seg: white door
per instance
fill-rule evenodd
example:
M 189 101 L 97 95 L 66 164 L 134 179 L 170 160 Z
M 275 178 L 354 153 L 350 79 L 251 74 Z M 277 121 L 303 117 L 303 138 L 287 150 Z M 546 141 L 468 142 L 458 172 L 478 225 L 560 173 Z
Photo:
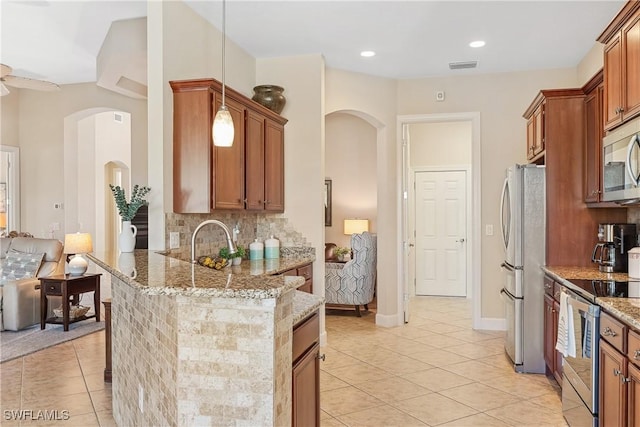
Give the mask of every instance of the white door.
M 467 249 L 466 234 L 466 171 L 428 171 L 430 172 L 415 172 L 415 238 L 416 295 L 465 296 L 467 288 L 466 279 Z

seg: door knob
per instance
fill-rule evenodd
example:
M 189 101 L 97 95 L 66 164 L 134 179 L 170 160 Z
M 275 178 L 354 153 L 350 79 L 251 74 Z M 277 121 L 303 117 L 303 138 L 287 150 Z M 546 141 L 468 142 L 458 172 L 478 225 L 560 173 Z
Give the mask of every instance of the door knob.
M 410 247 L 414 247 L 415 245 L 413 243 L 409 243 L 408 247 L 409 246 Z
M 463 243 L 466 241 L 464 240 L 466 239 L 462 238 L 458 240 L 456 240 L 456 242 Z

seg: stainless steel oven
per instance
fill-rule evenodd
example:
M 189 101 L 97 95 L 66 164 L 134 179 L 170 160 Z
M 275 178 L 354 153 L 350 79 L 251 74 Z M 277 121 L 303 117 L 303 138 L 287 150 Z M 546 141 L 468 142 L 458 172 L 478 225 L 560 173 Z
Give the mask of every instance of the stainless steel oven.
M 563 415 L 570 426 L 598 426 L 598 374 L 599 352 L 599 327 L 600 307 L 567 288 L 562 291 L 568 295 L 568 305 L 572 314 L 573 322 L 573 333 L 575 340 L 575 357 L 567 356 L 563 357 L 563 376 L 562 395 Z

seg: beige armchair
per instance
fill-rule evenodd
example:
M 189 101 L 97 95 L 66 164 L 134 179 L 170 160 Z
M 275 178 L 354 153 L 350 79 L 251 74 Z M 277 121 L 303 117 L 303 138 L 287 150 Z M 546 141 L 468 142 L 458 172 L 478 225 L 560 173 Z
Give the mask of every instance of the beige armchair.
M 40 322 L 40 283 L 38 278 L 57 274 L 64 274 L 65 264 L 65 258 L 63 254 L 63 246 L 61 242 L 55 239 L 45 239 L 21 237 L 0 239 L 0 259 L 5 259 L 8 252 L 12 251 L 25 254 L 44 253 L 44 257 L 35 277 L 20 279 L 10 279 L 0 280 L 0 330 L 11 330 L 16 331 Z

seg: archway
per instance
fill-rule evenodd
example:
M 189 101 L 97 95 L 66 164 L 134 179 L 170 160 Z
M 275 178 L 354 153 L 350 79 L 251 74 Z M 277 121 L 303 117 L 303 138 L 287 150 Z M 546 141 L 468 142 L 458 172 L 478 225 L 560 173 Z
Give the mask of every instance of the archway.
M 94 251 L 99 252 L 112 247 L 115 229 L 114 224 L 118 223 L 117 213 L 114 206 L 108 184 L 113 183 L 129 188 L 129 173 L 131 162 L 131 117 L 130 113 L 108 108 L 94 108 L 80 111 L 66 117 L 64 121 L 64 181 L 65 233 L 80 231 L 92 233 L 94 243 Z M 113 171 L 119 171 L 124 178 L 117 182 Z
M 344 114 L 356 117 L 362 120 L 374 128 L 375 136 L 375 144 L 374 149 L 377 168 L 375 181 L 376 185 L 376 201 L 383 200 L 380 193 L 380 188 L 378 184 L 381 176 L 380 171 L 380 160 L 381 152 L 385 151 L 386 138 L 385 136 L 386 128 L 383 122 L 375 117 L 367 113 L 357 110 L 343 109 L 330 112 L 325 115 L 325 119 L 330 116 L 336 114 Z M 384 297 L 386 295 L 395 295 L 396 291 L 396 283 L 389 283 L 379 280 L 377 291 L 378 298 L 376 318 L 376 324 L 383 326 L 396 326 L 398 317 L 397 314 L 386 315 L 382 314 L 395 311 L 396 302 Z M 381 261 L 381 252 L 379 248 L 378 253 L 378 271 L 380 271 Z M 379 219 L 379 209 L 376 202 L 376 219 Z

